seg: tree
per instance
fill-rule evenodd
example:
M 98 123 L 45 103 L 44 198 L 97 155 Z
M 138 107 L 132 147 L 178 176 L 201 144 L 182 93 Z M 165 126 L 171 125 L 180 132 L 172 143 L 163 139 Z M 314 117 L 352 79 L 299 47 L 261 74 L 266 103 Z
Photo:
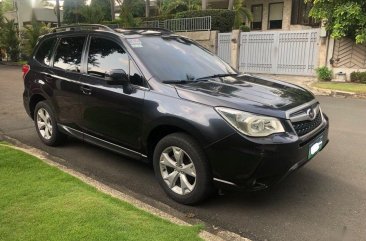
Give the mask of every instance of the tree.
M 163 0 L 161 4 L 161 10 L 162 14 L 174 14 L 185 11 L 200 10 L 201 8 L 201 1 L 199 0 Z
M 228 6 L 228 10 L 233 10 L 233 8 L 234 0 L 229 0 Z
M 49 1 L 50 0 L 41 0 L 42 5 L 48 7 L 53 7 L 56 5 L 54 3 Z
M 234 3 L 233 9 L 235 13 L 234 25 L 234 29 L 239 29 L 241 25 L 243 25 L 245 18 L 247 18 L 251 21 L 253 20 L 253 16 L 251 12 L 248 8 L 245 7 L 244 2 L 243 0 L 235 0 Z
M 355 39 L 357 43 L 366 43 L 366 0 L 306 0 L 314 4 L 310 12 L 310 16 L 318 20 L 323 20 L 328 31 L 330 31 L 332 37 L 337 39 L 348 36 Z
M 124 0 L 122 6 L 121 5 L 121 10 L 119 18 L 119 22 L 122 26 L 123 27 L 136 27 L 137 24 L 136 23 L 133 17 L 131 9 L 132 9 L 133 3 L 132 5 L 133 0 Z
M 13 0 L 3 0 L 2 3 L 1 2 L 3 12 L 11 11 L 14 10 L 14 4 Z
M 105 20 L 104 15 L 105 14 L 100 6 L 96 5 L 92 6 L 84 6 L 81 10 L 81 14 L 86 23 L 93 24 L 98 24 Z
M 36 20 L 34 14 L 32 16 L 32 22 L 30 26 L 24 26 L 24 31 L 23 29 L 22 34 L 24 41 L 23 51 L 28 57 L 32 54 L 34 47 L 35 47 L 39 37 L 50 32 L 50 25 L 46 25 L 45 23 L 41 23 L 37 21 Z
M 145 15 L 145 1 L 143 0 L 133 0 L 131 4 L 131 13 L 133 16 L 134 17 L 144 17 Z
M 2 31 L 4 19 L 3 15 L 3 11 L 1 3 L 0 5 L 0 61 L 2 61 L 2 44 L 3 46 L 2 42 L 3 42 L 2 38 L 2 34 L 1 34 L 3 30 Z
M 145 17 L 150 17 L 150 0 L 146 0 Z
M 103 20 L 108 21 L 109 21 L 112 19 L 111 12 L 111 1 L 109 0 L 91 0 L 91 2 L 90 7 L 95 8 L 96 8 L 96 11 L 98 11 L 102 13 L 103 15 Z
M 9 20 L 5 19 L 5 24 L 4 22 L 2 26 L 1 37 L 1 44 L 0 48 L 4 48 L 6 52 L 8 57 L 10 56 L 10 60 L 12 61 L 16 61 L 19 59 L 19 55 L 20 51 L 19 44 L 20 43 L 17 31 L 14 20 Z
M 4 20 L 3 11 L 1 3 L 0 4 L 0 30 L 2 25 L 2 24 Z
M 84 22 L 84 19 L 81 13 L 82 9 L 85 5 L 85 0 L 64 0 L 63 8 L 64 12 L 64 22 L 67 23 L 77 23 Z

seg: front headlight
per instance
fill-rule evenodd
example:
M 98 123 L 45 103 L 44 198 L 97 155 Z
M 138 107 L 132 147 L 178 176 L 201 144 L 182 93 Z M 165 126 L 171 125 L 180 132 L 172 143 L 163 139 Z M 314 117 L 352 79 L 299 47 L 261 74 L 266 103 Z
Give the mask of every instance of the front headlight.
M 279 133 L 284 132 L 284 128 L 280 121 L 276 118 L 264 116 L 260 116 L 256 115 L 250 113 L 228 108 L 222 107 L 215 107 L 215 110 L 231 125 L 237 130 L 245 135 L 255 137 L 263 137 L 268 136 L 274 133 Z

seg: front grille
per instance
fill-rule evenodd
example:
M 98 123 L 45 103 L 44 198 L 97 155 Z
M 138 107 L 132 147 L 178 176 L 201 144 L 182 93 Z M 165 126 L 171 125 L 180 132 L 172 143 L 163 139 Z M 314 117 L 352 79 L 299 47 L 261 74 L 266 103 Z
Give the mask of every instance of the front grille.
M 292 123 L 293 127 L 295 130 L 298 136 L 302 136 L 307 134 L 308 133 L 309 133 L 318 127 L 322 122 L 322 115 L 320 109 L 315 119 L 313 120 L 309 120 L 297 122 Z

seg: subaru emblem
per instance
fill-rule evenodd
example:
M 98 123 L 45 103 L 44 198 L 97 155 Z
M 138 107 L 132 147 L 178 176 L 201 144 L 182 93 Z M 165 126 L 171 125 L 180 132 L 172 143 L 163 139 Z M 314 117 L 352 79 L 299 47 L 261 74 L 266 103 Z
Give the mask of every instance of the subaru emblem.
M 307 114 L 310 120 L 314 120 L 316 116 L 315 113 L 314 109 L 313 108 L 309 108 L 307 111 Z

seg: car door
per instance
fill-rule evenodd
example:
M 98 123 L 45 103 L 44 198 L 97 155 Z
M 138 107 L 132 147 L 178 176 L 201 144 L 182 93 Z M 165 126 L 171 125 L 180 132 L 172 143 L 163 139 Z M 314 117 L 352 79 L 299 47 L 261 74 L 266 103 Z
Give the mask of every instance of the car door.
M 143 87 L 144 83 L 142 75 L 138 70 L 123 47 L 122 42 L 118 39 L 110 39 L 96 35 L 89 36 L 89 46 L 86 58 L 86 71 L 81 78 L 85 91 L 81 96 L 81 110 L 82 120 L 81 125 L 84 132 L 86 133 L 85 138 L 90 138 L 89 135 L 106 140 L 132 150 L 137 151 L 141 149 L 140 142 L 142 125 L 143 107 L 145 92 L 147 88 Z M 133 82 L 128 87 L 106 81 L 109 72 L 116 69 L 125 71 L 129 76 L 129 80 Z
M 80 131 L 80 102 L 81 84 L 80 86 L 82 52 L 86 41 L 86 35 L 77 35 L 75 36 L 69 36 L 61 37 L 58 42 L 52 63 L 53 67 L 48 69 L 47 76 L 53 83 L 53 97 L 55 109 L 59 123 L 68 127 L 67 131 L 71 132 L 78 137 L 82 138 L 82 134 Z

